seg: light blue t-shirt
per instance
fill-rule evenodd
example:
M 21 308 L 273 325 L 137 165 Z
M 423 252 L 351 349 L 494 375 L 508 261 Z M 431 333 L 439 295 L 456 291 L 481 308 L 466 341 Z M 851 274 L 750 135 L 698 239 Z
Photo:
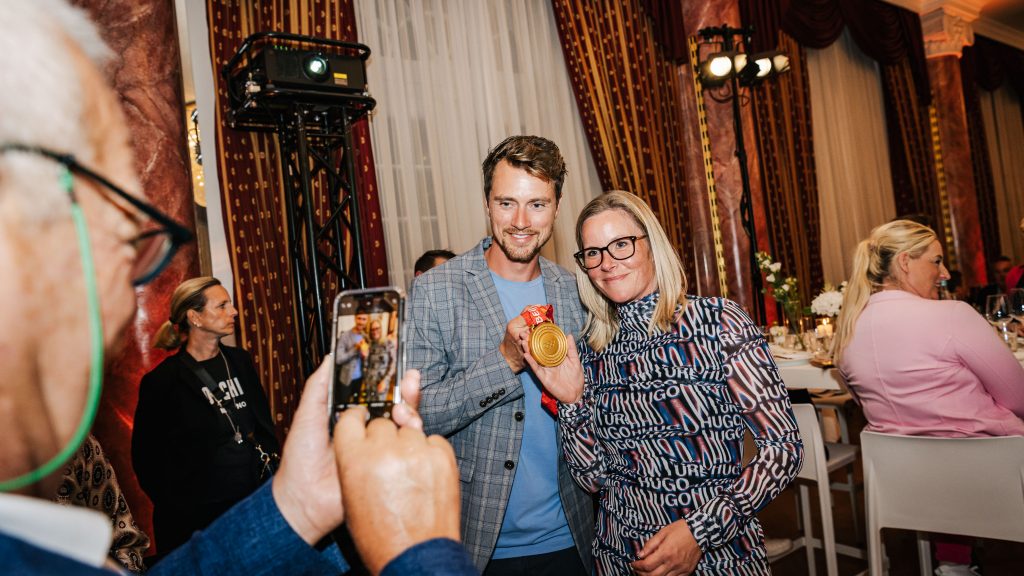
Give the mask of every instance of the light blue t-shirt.
M 516 467 L 514 481 L 493 558 L 498 559 L 537 555 L 572 548 L 574 543 L 563 509 L 558 490 L 558 452 L 555 419 L 542 408 L 540 386 L 528 369 L 519 374 L 525 394 L 525 420 L 519 460 Z M 547 303 L 542 276 L 527 282 L 515 282 L 504 279 L 491 272 L 507 321 L 512 321 L 527 305 Z

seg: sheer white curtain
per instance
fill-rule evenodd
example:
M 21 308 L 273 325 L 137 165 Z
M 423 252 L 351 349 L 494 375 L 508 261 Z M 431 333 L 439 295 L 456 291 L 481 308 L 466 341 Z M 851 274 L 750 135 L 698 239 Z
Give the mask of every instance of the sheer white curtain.
M 1007 84 L 993 92 L 979 91 L 980 102 L 993 177 L 1000 242 L 1003 252 L 1016 264 L 1024 262 L 1024 235 L 1018 227 L 1024 215 L 1024 124 L 1022 118 L 1020 101 Z
M 574 232 L 575 218 L 586 202 L 600 193 L 600 185 L 578 114 L 549 2 L 545 0 L 506 0 L 502 1 L 454 0 L 424 3 L 414 0 L 356 0 L 355 5 L 360 41 L 372 49 L 367 70 L 371 94 L 379 102 L 372 116 L 373 145 L 392 284 L 407 286 L 412 278 L 412 264 L 427 249 L 448 248 L 458 253 L 468 250 L 488 233 L 480 165 L 489 148 L 512 134 L 535 134 L 557 142 L 569 167 L 554 235 L 543 254 L 569 267 L 575 247 Z
M 806 49 L 811 101 L 814 145 L 821 223 L 821 245 L 824 280 L 835 285 L 849 277 L 853 252 L 858 242 L 867 236 L 872 228 L 893 218 L 895 211 L 886 135 L 883 96 L 877 63 L 863 54 L 850 37 L 847 30 L 836 42 L 822 50 Z

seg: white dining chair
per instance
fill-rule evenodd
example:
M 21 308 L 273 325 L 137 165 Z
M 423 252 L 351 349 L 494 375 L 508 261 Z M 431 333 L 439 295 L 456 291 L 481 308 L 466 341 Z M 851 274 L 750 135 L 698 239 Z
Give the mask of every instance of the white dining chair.
M 881 533 L 882 528 L 917 530 L 921 576 L 932 575 L 931 550 L 926 531 L 1024 542 L 1024 437 L 944 438 L 893 435 L 865 431 L 860 434 L 863 455 L 865 503 L 868 531 L 869 570 L 872 576 L 881 576 L 883 555 Z
M 816 394 L 812 396 L 812 401 L 819 414 L 819 419 L 826 423 L 825 412 L 829 412 L 839 426 L 839 443 L 850 445 L 849 429 L 846 416 L 847 407 L 856 404 L 850 392 L 831 392 L 822 394 Z M 859 544 L 863 544 L 861 526 L 859 521 L 858 506 L 858 486 L 855 479 L 854 463 L 852 460 L 845 468 L 845 481 L 834 481 L 830 483 L 832 490 L 841 490 L 848 493 L 851 506 L 853 526 Z
M 836 542 L 832 510 L 830 472 L 846 467 L 856 460 L 858 448 L 849 444 L 827 443 L 828 458 L 825 454 L 826 444 L 823 440 L 815 406 L 808 404 L 794 404 L 793 409 L 803 441 L 804 451 L 803 465 L 797 476 L 803 535 L 794 541 L 794 548 L 805 547 L 809 574 L 816 574 L 815 549 L 823 549 L 828 576 L 836 576 L 838 571 L 837 562 L 837 553 L 860 559 L 865 557 L 863 550 Z M 820 539 L 813 536 L 809 483 L 817 484 L 818 501 L 821 517 L 821 527 L 822 535 Z

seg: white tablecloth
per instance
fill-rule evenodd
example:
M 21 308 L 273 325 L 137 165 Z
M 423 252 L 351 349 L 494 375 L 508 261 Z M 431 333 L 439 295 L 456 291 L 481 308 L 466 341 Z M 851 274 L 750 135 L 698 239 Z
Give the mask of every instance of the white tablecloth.
M 813 366 L 809 364 L 779 366 L 779 372 L 786 387 L 790 389 L 814 389 L 841 390 L 841 377 L 838 370 L 834 368 L 824 369 Z
M 778 367 L 785 386 L 790 389 L 812 389 L 841 390 L 842 379 L 837 368 L 822 369 L 809 364 L 787 365 L 783 364 Z M 1024 350 L 1020 350 L 1014 354 L 1024 367 Z

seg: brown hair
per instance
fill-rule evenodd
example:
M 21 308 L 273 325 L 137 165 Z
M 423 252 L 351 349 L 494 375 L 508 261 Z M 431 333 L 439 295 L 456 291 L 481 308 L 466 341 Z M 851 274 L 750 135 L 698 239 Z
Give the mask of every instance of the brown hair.
M 205 290 L 211 287 L 221 285 L 220 281 L 213 277 L 197 277 L 182 282 L 175 290 L 172 295 L 169 319 L 162 324 L 156 335 L 154 344 L 155 348 L 170 350 L 180 347 L 185 341 L 189 332 L 187 312 L 191 310 L 201 311 L 205 308 L 207 301 Z
M 484 182 L 485 199 L 489 200 L 492 184 L 493 174 L 500 161 L 506 161 L 513 167 L 524 170 L 532 176 L 553 184 L 555 191 L 556 203 L 560 201 L 562 187 L 567 171 L 563 158 L 557 146 L 551 141 L 543 137 L 519 135 L 507 138 L 490 150 L 482 165 Z

